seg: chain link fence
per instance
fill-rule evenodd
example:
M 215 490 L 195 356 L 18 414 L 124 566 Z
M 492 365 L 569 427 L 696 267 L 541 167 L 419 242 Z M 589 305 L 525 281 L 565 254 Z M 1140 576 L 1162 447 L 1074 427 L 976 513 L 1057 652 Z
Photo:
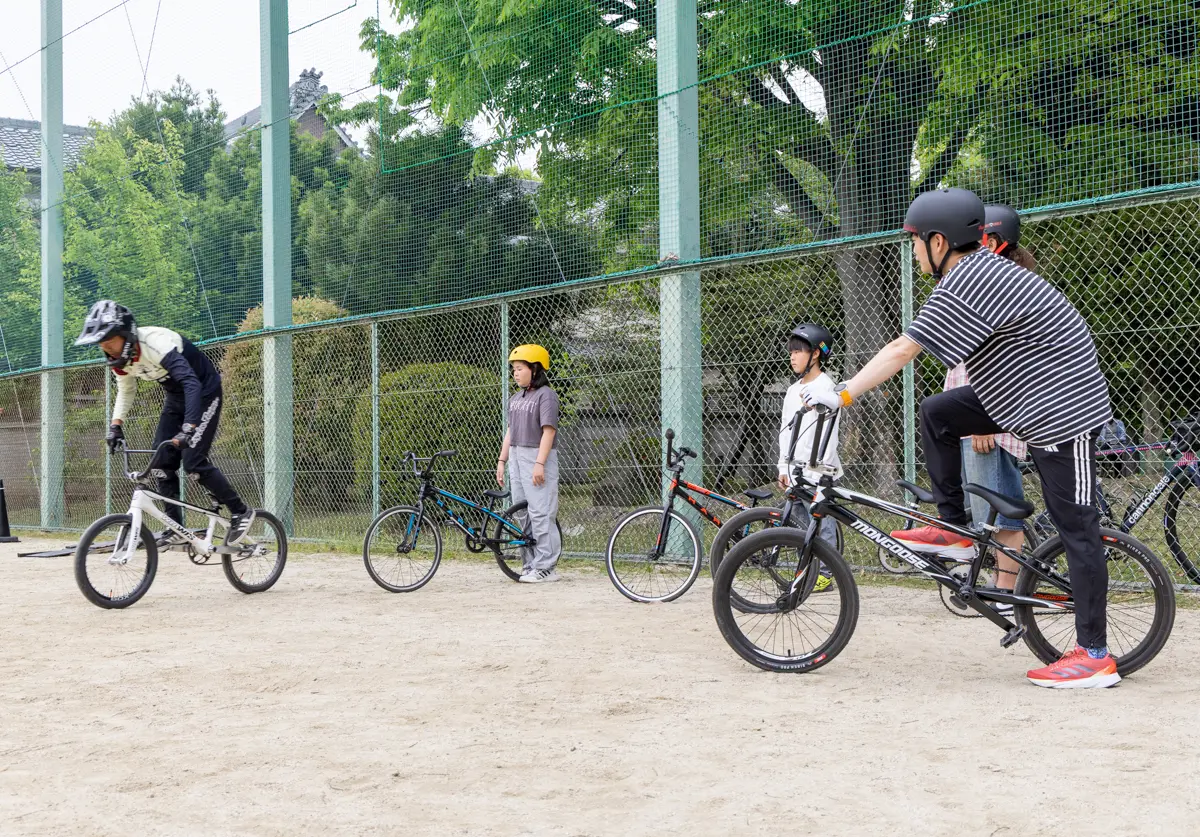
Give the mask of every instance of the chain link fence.
M 416 486 L 403 452 L 458 451 L 440 467 L 440 485 L 473 498 L 491 484 L 511 387 L 506 360 L 508 347 L 531 341 L 548 346 L 552 360 L 552 381 L 561 398 L 561 519 L 568 556 L 600 556 L 613 523 L 629 509 L 660 500 L 662 414 L 660 345 L 673 323 L 660 321 L 658 274 L 642 278 L 592 283 L 374 319 L 327 322 L 347 314 L 334 301 L 300 297 L 293 305 L 295 533 L 298 538 L 355 549 L 377 510 L 412 498 Z M 783 393 L 791 381 L 783 338 L 796 320 L 823 322 L 836 335 L 830 373 L 845 378 L 903 327 L 907 292 L 919 303 L 929 292 L 928 280 L 902 268 L 909 251 L 896 239 L 704 265 L 701 271 L 703 438 L 677 441 L 705 451 L 704 472 L 687 476 L 727 495 L 775 481 Z M 1024 238 L 1042 273 L 1080 308 L 1093 330 L 1117 414 L 1134 444 L 1169 440 L 1172 423 L 1199 411 L 1200 243 L 1188 234 L 1200 215 L 1200 201 L 1188 199 L 1044 217 L 1027 222 Z M 912 405 L 944 387 L 945 369 L 923 357 L 908 380 L 899 375 L 845 413 L 840 436 L 848 486 L 896 499 L 895 479 L 920 470 L 921 454 Z M 66 527 L 75 530 L 128 500 L 130 484 L 102 452 L 108 378 L 99 366 L 52 372 L 65 376 Z M 224 376 L 225 407 L 214 456 L 250 504 L 263 503 L 262 311 L 255 310 L 240 325 L 247 336 L 205 346 Z M 38 524 L 39 375 L 0 378 L 0 465 L 14 525 L 35 528 Z M 1157 450 L 1108 459 L 1100 474 L 1116 518 L 1148 493 L 1180 457 Z M 1193 467 L 1181 480 L 1177 520 L 1186 550 L 1200 551 L 1200 477 Z M 127 431 L 133 446 L 148 447 L 162 399 L 157 387 L 143 386 Z M 1162 530 L 1165 494 L 1133 530 L 1169 564 L 1173 550 Z M 863 539 L 847 538 L 850 555 L 861 566 L 875 562 Z

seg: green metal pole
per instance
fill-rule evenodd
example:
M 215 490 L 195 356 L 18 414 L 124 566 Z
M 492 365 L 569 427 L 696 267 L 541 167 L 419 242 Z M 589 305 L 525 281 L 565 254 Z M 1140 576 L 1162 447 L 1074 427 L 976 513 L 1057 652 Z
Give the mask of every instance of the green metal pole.
M 260 35 L 262 102 L 263 305 L 265 329 L 274 329 L 292 324 L 291 226 L 290 117 L 287 0 L 260 0 Z M 264 426 L 264 504 L 282 520 L 288 533 L 293 531 L 294 497 L 292 336 L 288 334 L 267 335 L 263 348 Z
M 700 258 L 697 26 L 696 0 L 677 0 L 657 3 L 656 10 L 659 167 L 659 241 L 660 259 L 686 262 Z M 701 368 L 700 272 L 694 269 L 665 276 L 660 280 L 660 367 L 663 429 L 674 428 L 677 444 L 690 447 L 702 455 L 689 464 L 689 472 L 696 481 L 703 480 L 703 406 Z
M 381 450 L 380 427 L 380 379 L 378 322 L 371 321 L 371 387 L 372 409 L 372 516 L 378 516 L 381 509 Z
M 502 436 L 507 433 L 508 428 L 507 419 L 510 394 L 510 377 L 508 359 L 511 350 L 510 345 L 509 306 L 507 301 L 501 301 L 499 310 L 500 320 L 500 384 L 502 427 Z
M 914 361 L 903 368 L 904 471 L 906 480 L 914 482 L 916 478 L 916 431 L 915 374 Z M 913 254 L 911 241 L 906 237 L 900 244 L 901 302 L 903 324 L 905 328 L 912 322 L 914 314 L 913 287 Z
M 508 412 L 511 386 L 510 381 L 511 377 L 508 360 L 511 351 L 510 344 L 510 314 L 508 302 L 503 300 L 500 303 L 500 380 L 501 414 L 502 425 L 501 434 L 502 440 L 508 431 Z
M 41 92 L 41 358 L 43 366 L 60 365 L 64 359 L 64 300 L 62 263 L 64 244 L 62 205 L 63 193 L 63 87 L 62 0 L 41 0 Z M 41 451 L 40 516 L 42 528 L 61 528 L 64 520 L 64 374 L 61 369 L 41 373 L 40 428 Z

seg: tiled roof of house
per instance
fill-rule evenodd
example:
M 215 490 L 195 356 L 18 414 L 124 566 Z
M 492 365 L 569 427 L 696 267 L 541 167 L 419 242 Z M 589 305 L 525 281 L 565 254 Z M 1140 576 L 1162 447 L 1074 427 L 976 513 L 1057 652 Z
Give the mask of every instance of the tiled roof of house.
M 41 172 L 41 127 L 38 121 L 0 118 L 0 154 L 5 166 L 11 169 L 24 169 L 31 172 Z M 83 148 L 89 141 L 91 135 L 89 128 L 76 126 L 64 126 L 63 137 L 63 152 L 65 165 L 69 169 L 75 165 Z
M 328 87 L 319 82 L 323 74 L 312 68 L 301 72 L 299 80 L 289 86 L 290 106 L 290 119 L 297 120 L 310 109 L 316 106 L 329 91 Z M 231 142 L 236 136 L 246 131 L 257 129 L 261 122 L 261 107 L 257 107 L 225 124 L 225 137 L 227 142 Z M 355 147 L 352 138 L 339 126 L 331 126 L 347 147 Z

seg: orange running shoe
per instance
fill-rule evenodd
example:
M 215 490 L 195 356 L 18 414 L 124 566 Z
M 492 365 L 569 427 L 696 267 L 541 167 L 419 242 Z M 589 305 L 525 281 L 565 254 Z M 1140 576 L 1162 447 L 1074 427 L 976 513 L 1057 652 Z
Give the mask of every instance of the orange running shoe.
M 1042 687 L 1062 689 L 1071 688 L 1106 688 L 1117 684 L 1121 680 L 1115 660 L 1109 653 L 1104 658 L 1094 659 L 1081 646 L 1076 646 L 1072 651 L 1067 653 L 1057 662 L 1042 668 L 1027 671 L 1027 677 L 1031 683 Z
M 915 552 L 941 555 L 955 560 L 968 561 L 974 558 L 975 550 L 973 542 L 950 531 L 930 525 L 917 528 L 892 531 L 890 536 Z

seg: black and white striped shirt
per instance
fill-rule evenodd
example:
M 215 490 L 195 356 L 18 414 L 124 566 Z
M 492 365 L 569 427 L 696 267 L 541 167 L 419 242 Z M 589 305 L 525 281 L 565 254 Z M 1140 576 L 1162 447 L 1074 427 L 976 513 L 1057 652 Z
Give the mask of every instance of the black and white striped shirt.
M 937 286 L 905 333 L 951 369 L 964 360 L 972 387 L 991 418 L 1001 427 L 1038 448 L 1056 445 L 1100 427 L 1112 418 L 1108 387 L 1101 372 L 1093 339 L 1082 316 L 1059 291 L 1035 274 L 985 249 L 962 258 Z

